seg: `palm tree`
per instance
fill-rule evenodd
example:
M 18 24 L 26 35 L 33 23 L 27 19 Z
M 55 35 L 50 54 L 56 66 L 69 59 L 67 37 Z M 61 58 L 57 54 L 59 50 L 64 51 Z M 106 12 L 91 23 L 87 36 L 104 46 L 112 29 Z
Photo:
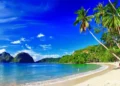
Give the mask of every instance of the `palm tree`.
M 111 1 L 110 4 L 105 5 L 107 6 L 102 6 L 104 5 L 100 3 L 94 10 L 95 10 L 95 15 L 94 13 L 95 17 L 95 20 L 97 24 L 98 24 L 102 23 L 102 27 L 103 26 L 108 29 L 108 30 L 110 33 L 112 37 L 114 42 L 115 42 L 118 47 L 119 48 L 120 48 L 119 44 L 117 40 L 120 40 L 119 37 L 120 39 L 119 34 L 120 36 L 120 18 L 118 14 L 119 11 L 120 13 L 120 7 L 117 7 L 117 0 L 111 5 Z M 115 6 L 117 8 L 115 11 Z M 114 5 L 114 9 L 113 7 Z
M 96 8 L 94 8 L 95 13 L 94 16 L 95 16 L 94 19 L 95 17 L 95 22 L 98 24 L 102 23 L 102 18 L 101 18 L 105 13 L 105 8 L 102 3 L 99 3 Z
M 109 32 L 114 33 L 118 32 L 119 36 L 120 34 L 120 16 L 119 18 L 118 14 L 109 3 L 106 7 L 107 8 L 105 13 L 102 17 L 102 22 L 104 27 L 107 28 L 108 28 Z M 114 6 L 115 6 L 115 5 L 114 4 Z
M 94 13 L 95 17 L 95 21 L 97 24 L 101 24 L 102 22 L 102 26 L 105 26 L 103 27 L 108 28 L 109 32 L 108 31 L 109 34 L 107 35 L 111 35 L 111 37 L 113 41 L 117 46 L 120 50 L 120 46 L 119 42 L 120 38 L 119 40 L 120 36 L 119 38 L 120 30 L 120 19 L 118 15 L 117 15 L 115 10 L 114 9 L 111 5 L 112 4 L 109 4 L 105 6 L 104 7 L 102 3 L 99 3 L 95 9 L 94 7 L 95 15 Z M 117 4 L 117 0 L 116 2 L 115 1 L 113 5 L 114 5 L 115 8 Z M 120 8 L 117 9 L 120 10 Z
M 82 32 L 87 30 L 87 28 L 90 33 L 98 43 L 100 43 L 105 49 L 109 51 L 109 50 L 102 42 L 98 40 L 96 36 L 90 31 L 90 23 L 89 23 L 94 16 L 92 15 L 88 16 L 88 12 L 89 10 L 90 9 L 86 10 L 83 8 L 82 8 L 75 13 L 78 15 L 75 22 L 74 21 L 74 25 L 80 24 L 80 31 Z M 114 56 L 119 60 L 120 60 L 120 58 L 114 53 L 111 54 Z
M 116 9 L 115 5 L 110 1 L 112 0 L 108 0 L 113 9 L 116 11 L 118 16 L 120 17 L 120 15 L 118 9 Z M 115 0 L 116 3 L 114 4 L 118 3 L 118 0 Z M 119 9 L 120 9 L 120 8 L 119 7 Z
M 120 7 L 117 6 L 118 2 L 118 0 L 115 0 L 112 4 L 111 0 L 109 0 L 110 8 L 109 7 L 108 12 L 109 10 L 113 10 L 115 11 L 110 11 L 113 16 L 114 14 L 114 18 L 113 22 L 117 25 L 114 25 L 114 27 L 112 29 L 116 28 L 119 34 L 118 35 L 116 34 L 113 35 L 117 35 L 117 39 L 116 36 L 114 41 L 120 50 Z M 114 32 L 115 32 L 115 31 L 114 30 Z
M 103 23 L 102 24 L 102 26 L 105 26 L 103 27 L 108 28 L 108 31 L 114 34 L 115 34 L 119 33 L 120 35 L 120 18 L 118 14 L 118 13 L 119 12 L 114 9 L 116 6 L 117 9 L 117 4 L 116 3 L 118 2 L 114 2 L 114 4 L 110 5 L 112 4 L 107 4 L 106 6 L 102 6 L 104 5 L 100 3 L 94 10 L 95 10 L 95 15 L 94 13 L 95 17 L 95 20 L 97 24 Z M 113 7 L 114 5 L 114 8 Z

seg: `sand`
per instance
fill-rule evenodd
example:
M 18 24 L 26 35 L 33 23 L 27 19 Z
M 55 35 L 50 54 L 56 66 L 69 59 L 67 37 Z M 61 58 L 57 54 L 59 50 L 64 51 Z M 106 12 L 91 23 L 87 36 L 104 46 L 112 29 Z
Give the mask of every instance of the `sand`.
M 80 83 L 76 85 L 73 86 L 120 86 L 120 68 L 114 68 L 114 69 L 106 73 L 99 76 L 97 76 L 85 81 L 85 82 Z M 116 63 L 112 63 L 110 64 L 116 65 Z

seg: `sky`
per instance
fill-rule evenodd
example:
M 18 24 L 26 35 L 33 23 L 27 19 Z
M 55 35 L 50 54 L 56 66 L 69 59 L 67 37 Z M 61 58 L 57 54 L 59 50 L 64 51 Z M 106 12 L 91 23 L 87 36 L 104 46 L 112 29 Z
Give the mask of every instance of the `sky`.
M 61 57 L 62 55 L 69 54 L 73 53 L 76 50 L 84 48 L 90 45 L 94 45 L 99 44 L 92 37 L 89 33 L 89 32 L 80 33 L 79 28 L 79 24 L 78 26 L 74 26 L 73 24 L 75 20 L 77 15 L 73 13 L 82 7 L 81 6 L 86 8 L 86 9 L 90 8 L 89 14 L 93 13 L 92 9 L 100 2 L 108 3 L 107 2 L 107 0 L 0 0 L 0 53 L 5 52 L 5 51 L 10 53 L 11 55 L 15 56 L 17 53 L 22 52 L 26 52 L 33 56 L 34 60 L 36 61 L 43 58 L 48 57 Z M 94 34 L 100 39 L 101 35 L 102 34 Z M 94 27 L 94 24 L 91 25 Z

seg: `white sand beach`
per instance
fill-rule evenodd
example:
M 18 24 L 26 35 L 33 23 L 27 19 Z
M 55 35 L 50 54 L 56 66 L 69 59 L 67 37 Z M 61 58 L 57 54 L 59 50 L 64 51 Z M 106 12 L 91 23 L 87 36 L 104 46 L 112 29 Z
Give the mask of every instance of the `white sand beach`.
M 119 69 L 114 69 L 110 71 L 109 72 L 102 75 L 98 76 L 95 77 L 85 81 L 85 82 L 77 84 L 78 85 L 73 85 L 76 86 L 120 86 L 120 69 L 118 68 Z M 118 65 L 116 67 L 119 65 L 116 63 L 111 63 L 109 64 Z

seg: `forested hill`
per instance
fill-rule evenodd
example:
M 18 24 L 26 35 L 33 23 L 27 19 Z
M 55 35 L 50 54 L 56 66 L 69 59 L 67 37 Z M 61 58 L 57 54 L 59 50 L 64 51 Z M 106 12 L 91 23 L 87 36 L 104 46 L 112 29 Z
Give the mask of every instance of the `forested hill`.
M 59 63 L 60 58 L 44 58 L 40 60 L 35 63 Z
M 77 63 L 75 64 L 82 63 L 97 62 L 109 62 L 116 61 L 116 58 L 111 55 L 113 54 L 109 53 L 114 51 L 111 49 L 109 51 L 104 49 L 103 47 L 99 45 L 94 45 L 96 46 L 90 46 L 84 49 L 79 50 L 75 51 L 72 55 L 66 55 L 61 58 L 59 62 L 62 63 Z M 120 49 L 115 49 L 113 48 L 115 53 L 119 56 L 120 56 Z
M 119 49 L 115 47 L 114 47 L 110 49 L 109 50 L 109 51 L 105 49 L 100 45 L 93 45 L 95 46 L 90 46 L 86 48 L 78 50 L 76 50 L 73 54 L 69 55 L 65 55 L 60 58 L 45 58 L 37 62 L 38 63 L 67 63 L 80 64 L 94 62 L 112 62 L 118 60 L 110 53 L 112 52 L 116 53 L 120 58 L 120 49 Z

